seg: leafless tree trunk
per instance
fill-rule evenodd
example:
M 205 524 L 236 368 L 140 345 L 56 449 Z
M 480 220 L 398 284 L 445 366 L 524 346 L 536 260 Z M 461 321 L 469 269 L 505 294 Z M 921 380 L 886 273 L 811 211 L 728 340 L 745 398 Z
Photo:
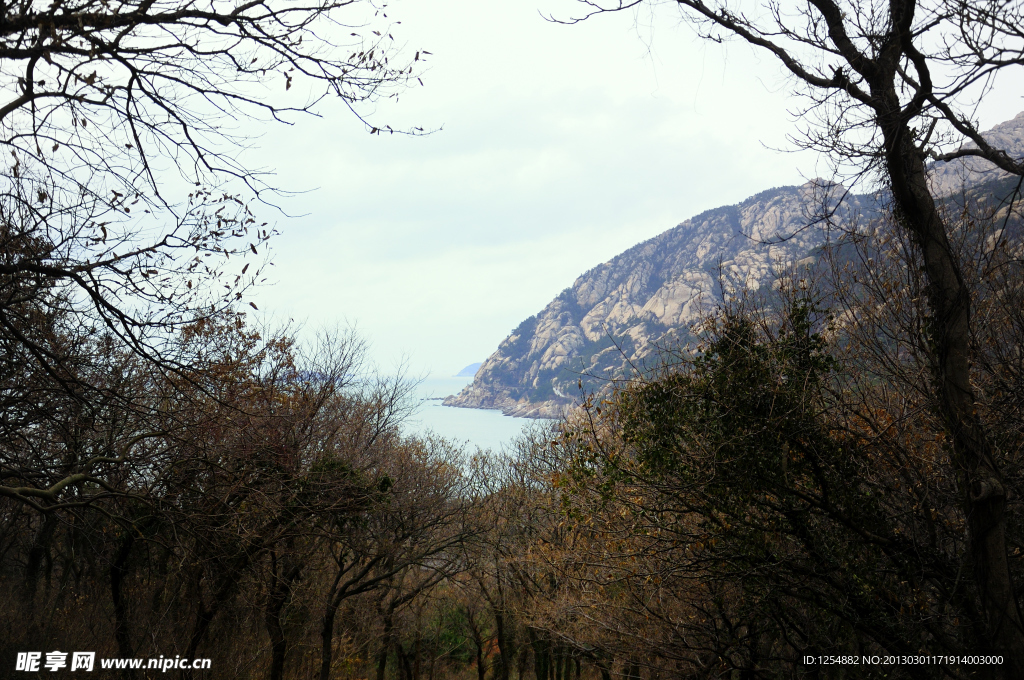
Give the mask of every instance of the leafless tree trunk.
M 1006 530 L 1006 490 L 991 444 L 976 412 L 976 396 L 970 380 L 971 349 L 970 345 L 971 301 L 962 272 L 950 245 L 946 228 L 928 188 L 923 156 L 913 143 L 912 133 L 904 123 L 893 91 L 888 98 L 895 111 L 878 117 L 887 148 L 886 165 L 898 214 L 920 252 L 928 282 L 927 293 L 934 317 L 931 334 L 937 400 L 951 437 L 961 471 L 973 564 L 986 618 L 986 636 L 992 647 L 978 652 L 1005 655 L 1010 678 L 1024 674 L 1024 627 L 1007 557 Z
M 838 164 L 851 161 L 873 163 L 890 191 L 899 224 L 917 248 L 927 282 L 927 298 L 932 317 L 928 335 L 933 373 L 933 401 L 944 421 L 961 471 L 961 491 L 967 519 L 970 560 L 977 582 L 977 596 L 985 616 L 986 654 L 1003 654 L 1007 663 L 981 671 L 1003 678 L 1024 677 L 1024 623 L 1008 562 L 1006 536 L 1006 492 L 998 454 L 976 413 L 976 395 L 971 383 L 971 303 L 964 276 L 949 243 L 949 226 L 944 223 L 928 185 L 926 161 L 977 157 L 1008 173 L 1024 175 L 1024 162 L 989 144 L 969 117 L 955 109 L 977 83 L 995 75 L 1000 69 L 1024 66 L 1024 51 L 1019 27 L 1024 17 L 1019 3 L 968 1 L 953 3 L 899 0 L 880 5 L 866 1 L 812 0 L 791 15 L 766 2 L 763 15 L 742 11 L 730 1 L 675 0 L 678 7 L 702 37 L 718 41 L 723 32 L 738 37 L 776 57 L 810 103 L 808 113 L 824 121 L 824 127 L 808 136 L 806 145 L 831 155 Z M 640 6 L 645 0 L 629 0 L 605 4 L 583 0 L 592 14 Z M 876 135 L 867 141 L 856 137 L 866 128 Z M 933 70 L 942 71 L 940 86 L 933 79 Z

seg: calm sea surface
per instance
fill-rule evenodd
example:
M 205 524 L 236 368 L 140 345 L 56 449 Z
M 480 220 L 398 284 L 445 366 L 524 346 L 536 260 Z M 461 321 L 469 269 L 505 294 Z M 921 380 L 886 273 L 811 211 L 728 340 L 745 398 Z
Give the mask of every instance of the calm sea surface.
M 507 445 L 527 427 L 546 423 L 551 421 L 509 417 L 496 410 L 456 408 L 442 406 L 440 399 L 456 393 L 472 381 L 472 377 L 443 377 L 431 376 L 422 382 L 414 394 L 420 406 L 405 424 L 405 431 L 410 434 L 425 434 L 429 431 L 449 439 L 486 449 L 499 450 Z

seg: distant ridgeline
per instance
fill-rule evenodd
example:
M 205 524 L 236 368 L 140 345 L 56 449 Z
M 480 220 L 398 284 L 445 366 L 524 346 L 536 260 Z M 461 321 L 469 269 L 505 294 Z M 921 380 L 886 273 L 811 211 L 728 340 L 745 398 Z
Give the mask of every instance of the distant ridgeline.
M 482 362 L 476 362 L 468 365 L 462 369 L 457 373 L 455 377 L 471 377 L 475 375 L 478 370 L 482 365 Z
M 875 195 L 845 195 L 842 186 L 811 182 L 799 187 L 781 187 L 759 193 L 738 204 L 706 211 L 586 272 L 536 315 L 524 320 L 481 366 L 471 384 L 443 402 L 448 406 L 495 409 L 520 417 L 555 418 L 580 399 L 579 381 L 588 393 L 602 390 L 607 380 L 653 365 L 662 349 L 679 347 L 693 338 L 691 326 L 736 292 L 771 286 L 782 271 L 813 264 L 830 233 L 823 215 L 831 213 L 831 224 L 868 226 L 882 215 L 882 197 Z M 982 171 L 981 161 L 972 160 L 936 165 L 932 171 L 933 187 L 938 195 L 986 194 L 1000 200 L 1013 192 L 1018 183 L 995 171 Z M 1024 113 L 985 134 L 1017 156 L 1024 156 L 1024 117 Z

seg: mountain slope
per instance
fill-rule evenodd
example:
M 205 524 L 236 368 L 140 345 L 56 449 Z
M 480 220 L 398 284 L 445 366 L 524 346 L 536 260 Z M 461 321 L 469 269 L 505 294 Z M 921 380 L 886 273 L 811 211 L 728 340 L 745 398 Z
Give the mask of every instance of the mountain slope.
M 481 366 L 471 383 L 458 394 L 444 399 L 444 405 L 473 408 L 501 409 L 505 414 L 528 417 L 557 417 L 576 400 L 580 380 L 590 392 L 600 385 L 592 376 L 616 376 L 656 358 L 658 349 L 684 342 L 690 335 L 690 326 L 735 290 L 755 290 L 774 282 L 780 269 L 812 263 L 827 234 L 821 220 L 822 206 L 829 206 L 837 220 L 849 225 L 855 219 L 865 224 L 880 215 L 878 197 L 842 195 L 842 187 L 812 182 L 800 187 L 782 187 L 762 192 L 738 204 L 706 211 L 586 272 L 536 315 L 522 322 Z M 992 178 L 993 173 L 982 173 L 969 162 L 936 164 L 933 176 L 938 188 L 951 191 Z M 1024 154 L 1024 113 L 993 130 L 999 141 L 1018 154 Z

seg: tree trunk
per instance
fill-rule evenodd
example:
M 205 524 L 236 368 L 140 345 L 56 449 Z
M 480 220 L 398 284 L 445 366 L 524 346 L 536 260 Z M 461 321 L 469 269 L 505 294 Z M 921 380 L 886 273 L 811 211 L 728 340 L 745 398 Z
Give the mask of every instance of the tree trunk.
M 413 651 L 413 676 L 412 680 L 419 680 L 421 673 L 421 639 L 419 629 L 417 629 L 417 634 L 414 642 Z
M 485 680 L 486 670 L 484 663 L 484 640 L 481 628 L 478 626 L 473 609 L 465 606 L 464 610 L 469 630 L 474 646 L 478 680 Z
M 271 621 L 269 611 L 268 616 L 267 627 L 271 642 L 271 663 L 269 671 L 269 680 L 282 680 L 285 658 L 287 650 L 287 640 L 281 627 L 279 621 Z M 275 616 L 280 612 L 274 612 Z
M 526 680 L 526 670 L 529 657 L 524 648 L 519 650 L 519 653 L 517 667 L 517 680 Z
M 321 631 L 321 667 L 319 676 L 320 680 L 329 680 L 333 654 L 333 638 L 334 626 L 337 608 L 333 607 L 331 602 L 329 602 L 322 618 Z
M 124 592 L 124 582 L 127 575 L 127 565 L 135 540 L 133 529 L 129 529 L 125 535 L 110 567 L 110 589 L 115 621 L 115 637 L 118 647 L 118 653 L 121 658 L 131 658 L 135 656 L 130 640 L 128 615 Z M 132 678 L 136 676 L 134 670 L 125 668 L 121 676 L 127 678 Z
M 496 675 L 496 680 L 509 680 L 511 667 L 510 651 L 508 647 L 508 641 L 506 637 L 504 617 L 502 613 L 498 611 L 493 611 L 493 615 L 495 623 L 496 644 L 497 644 L 499 656 L 499 666 Z
M 933 318 L 930 333 L 932 367 L 938 408 L 951 438 L 968 525 L 970 552 L 984 619 L 987 648 L 977 652 L 1004 656 L 1004 665 L 987 669 L 1007 680 L 1024 677 L 1024 629 L 1006 552 L 1005 486 L 987 434 L 975 411 L 976 397 L 970 381 L 970 344 L 971 300 L 944 224 L 928 187 L 924 161 L 903 118 L 894 90 L 885 98 L 889 115 L 879 112 L 878 121 L 886 146 L 886 164 L 897 214 L 921 255 L 927 280 L 927 297 Z
M 550 648 L 543 636 L 539 635 L 532 629 L 528 629 L 528 633 L 534 654 L 534 672 L 536 680 L 549 680 Z
M 288 642 L 282 619 L 282 614 L 293 591 L 293 587 L 301 572 L 301 566 L 297 564 L 287 564 L 287 560 L 282 557 L 279 574 L 279 563 L 275 551 L 271 551 L 271 581 L 269 586 L 265 614 L 265 623 L 271 643 L 271 663 L 269 671 L 269 680 L 282 680 L 288 646 Z
M 277 567 L 276 558 L 272 553 L 273 572 L 265 612 L 265 623 L 271 644 L 271 663 L 269 671 L 269 680 L 282 680 L 287 643 L 280 617 L 286 599 L 285 588 L 280 584 L 276 572 Z
M 49 555 L 50 547 L 57 525 L 57 516 L 54 512 L 45 517 L 42 524 L 36 532 L 26 560 L 24 586 L 20 591 L 22 602 L 22 615 L 27 623 L 25 643 L 33 645 L 41 641 L 35 602 L 44 561 Z
M 486 668 L 484 664 L 483 650 L 482 645 L 478 641 L 476 645 L 476 654 L 477 674 L 478 680 L 485 680 L 486 672 Z
M 381 643 L 381 648 L 378 654 L 376 673 L 376 680 L 384 680 L 386 669 L 388 655 L 392 644 L 393 624 L 393 619 L 390 613 L 384 617 L 383 633 Z
M 409 660 L 409 655 L 406 654 L 403 648 L 399 645 L 397 647 L 398 657 L 401 663 L 401 666 L 405 680 L 413 680 L 413 670 Z
M 222 573 L 216 590 L 208 607 L 203 602 L 201 587 L 197 586 L 196 591 L 196 598 L 197 606 L 196 615 L 185 656 L 192 659 L 196 658 L 199 647 L 204 640 L 215 615 L 237 586 L 236 572 Z M 181 675 L 184 680 L 191 680 L 194 676 L 192 669 L 182 669 Z
M 333 659 L 333 640 L 334 628 L 337 612 L 344 598 L 345 590 L 338 592 L 338 585 L 343 573 L 340 569 L 326 598 L 326 604 L 321 627 L 321 661 L 320 680 L 329 680 L 331 667 Z

